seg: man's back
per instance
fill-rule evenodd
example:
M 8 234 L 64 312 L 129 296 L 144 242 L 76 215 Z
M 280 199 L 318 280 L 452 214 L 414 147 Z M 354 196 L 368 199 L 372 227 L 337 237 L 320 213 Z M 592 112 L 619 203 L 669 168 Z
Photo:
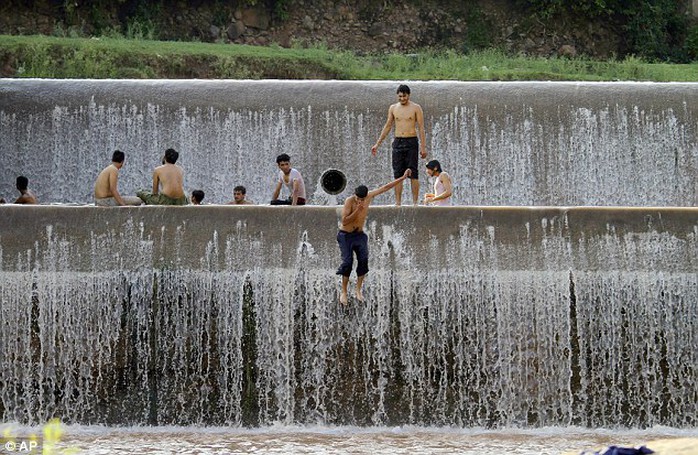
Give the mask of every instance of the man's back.
M 35 195 L 28 189 L 23 192 L 21 196 L 15 200 L 15 204 L 36 204 L 39 202 L 38 201 Z
M 179 198 L 184 196 L 183 181 L 183 169 L 175 164 L 167 163 L 157 167 L 154 173 L 157 180 L 161 186 L 160 193 L 174 199 Z
M 111 164 L 100 172 L 95 183 L 94 192 L 94 198 L 104 198 L 113 197 L 111 189 L 111 179 L 118 179 L 118 171 L 115 166 Z

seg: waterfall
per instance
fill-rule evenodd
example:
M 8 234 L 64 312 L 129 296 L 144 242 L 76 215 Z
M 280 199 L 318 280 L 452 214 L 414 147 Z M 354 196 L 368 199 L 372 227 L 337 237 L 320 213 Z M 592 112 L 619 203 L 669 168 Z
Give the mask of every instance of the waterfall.
M 7 207 L 0 207 L 0 412 L 4 421 L 41 422 L 52 416 L 79 423 L 240 425 L 309 424 L 507 426 L 696 426 L 698 382 L 698 273 L 698 215 L 694 209 L 416 208 L 376 207 L 368 215 L 371 258 L 363 305 L 352 298 L 345 308 L 337 302 L 339 253 L 334 239 L 338 214 L 335 208 L 207 207 L 101 209 L 90 207 Z M 284 216 L 286 228 L 279 229 L 278 216 Z
M 276 171 L 275 156 L 287 152 L 306 180 L 311 204 L 328 204 L 327 196 L 315 189 L 321 173 L 330 167 L 345 171 L 349 181 L 340 201 L 361 183 L 373 188 L 391 179 L 389 140 L 374 159 L 369 153 L 385 122 L 388 106 L 395 101 L 396 82 L 287 81 L 154 81 L 2 80 L 0 88 L 0 197 L 11 198 L 15 176 L 25 174 L 43 202 L 89 204 L 96 175 L 109 161 L 114 148 L 126 152 L 125 166 L 120 175 L 121 192 L 126 195 L 151 186 L 151 173 L 169 146 L 179 150 L 187 190 L 204 189 L 207 203 L 230 202 L 234 185 L 246 185 L 249 197 L 258 204 L 270 200 Z M 695 206 L 698 202 L 698 85 L 689 83 L 583 83 L 411 82 L 412 99 L 424 108 L 429 157 L 440 161 L 454 181 L 454 202 L 464 205 L 574 206 L 579 205 L 636 206 Z M 420 169 L 422 185 L 428 185 L 424 169 Z

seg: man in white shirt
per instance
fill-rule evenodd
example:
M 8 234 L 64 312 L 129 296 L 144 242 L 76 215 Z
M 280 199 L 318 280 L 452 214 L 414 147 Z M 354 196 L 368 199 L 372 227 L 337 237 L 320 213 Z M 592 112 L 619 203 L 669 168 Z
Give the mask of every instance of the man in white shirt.
M 277 166 L 279 167 L 279 178 L 272 197 L 271 205 L 306 205 L 306 192 L 303 179 L 299 171 L 291 167 L 290 162 L 290 157 L 286 154 L 281 154 L 276 159 Z M 290 196 L 286 199 L 279 199 L 280 194 L 283 186 L 287 188 Z

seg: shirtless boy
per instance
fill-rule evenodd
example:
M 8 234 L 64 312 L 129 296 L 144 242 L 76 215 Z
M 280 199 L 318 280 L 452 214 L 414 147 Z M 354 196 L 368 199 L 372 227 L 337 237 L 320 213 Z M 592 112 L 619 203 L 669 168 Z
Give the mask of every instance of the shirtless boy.
M 234 187 L 233 192 L 233 200 L 227 204 L 231 205 L 251 205 L 254 203 L 246 198 L 246 189 L 243 185 L 239 185 Z
M 337 235 L 337 240 L 341 253 L 342 263 L 336 273 L 342 276 L 342 285 L 339 303 L 346 304 L 348 300 L 347 295 L 347 290 L 349 279 L 353 264 L 353 253 L 356 253 L 358 265 L 356 271 L 357 276 L 356 293 L 357 299 L 363 303 L 362 287 L 365 275 L 369 271 L 368 264 L 368 246 L 367 237 L 363 230 L 369 206 L 375 197 L 395 187 L 400 184 L 411 175 L 411 170 L 407 168 L 402 176 L 383 186 L 371 191 L 364 185 L 357 187 L 354 194 L 346 199 L 342 211 L 341 227 Z
M 427 157 L 423 112 L 421 106 L 410 100 L 410 88 L 406 85 L 400 85 L 397 90 L 397 96 L 398 102 L 390 106 L 387 120 L 376 143 L 371 149 L 372 155 L 376 155 L 378 148 L 394 126 L 395 127 L 394 138 L 392 145 L 392 165 L 395 179 L 400 177 L 406 169 L 411 169 L 411 189 L 414 205 L 418 205 L 419 195 L 418 164 L 418 150 L 422 159 Z M 395 188 L 395 197 L 396 205 L 401 205 L 403 185 L 401 181 Z
M 165 151 L 164 164 L 155 168 L 153 175 L 153 184 L 152 193 L 141 191 L 137 192 L 138 197 L 142 199 L 147 205 L 187 205 L 188 201 L 183 188 L 183 179 L 184 173 L 181 167 L 175 164 L 179 155 L 175 150 L 170 148 Z
M 121 196 L 118 190 L 118 178 L 120 169 L 124 166 L 125 155 L 122 151 L 117 150 L 113 152 L 111 164 L 104 168 L 99 174 L 95 183 L 94 190 L 95 206 L 107 207 L 122 206 L 126 205 L 135 206 L 141 205 L 141 200 L 137 197 L 133 197 Z
M 15 204 L 38 204 L 38 200 L 32 191 L 28 189 L 28 178 L 24 176 L 18 176 L 16 180 L 16 189 L 22 194 L 15 200 Z

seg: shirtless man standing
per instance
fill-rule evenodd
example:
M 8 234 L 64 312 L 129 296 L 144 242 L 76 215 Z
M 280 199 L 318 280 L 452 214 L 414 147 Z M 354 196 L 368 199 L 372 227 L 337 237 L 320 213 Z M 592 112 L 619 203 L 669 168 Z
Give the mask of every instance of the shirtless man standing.
M 175 150 L 170 148 L 165 151 L 164 164 L 155 168 L 153 175 L 153 188 L 152 193 L 141 191 L 137 192 L 138 197 L 142 199 L 147 205 L 187 205 L 188 201 L 185 195 L 183 187 L 183 179 L 184 173 L 181 167 L 175 165 L 179 155 Z
M 103 207 L 125 206 L 123 205 L 137 206 L 141 205 L 141 200 L 137 197 L 127 197 L 121 196 L 118 190 L 118 179 L 119 171 L 124 165 L 125 155 L 122 151 L 117 150 L 113 152 L 112 163 L 101 171 L 95 183 L 94 190 L 95 205 Z
M 342 285 L 340 297 L 340 303 L 344 305 L 348 302 L 347 291 L 349 279 L 353 264 L 353 253 L 356 253 L 358 265 L 356 271 L 357 276 L 356 293 L 357 299 L 363 303 L 362 287 L 365 275 L 369 271 L 368 264 L 368 246 L 367 237 L 363 230 L 369 206 L 375 197 L 400 184 L 411 175 L 411 170 L 407 168 L 402 176 L 383 186 L 369 192 L 367 186 L 361 185 L 355 189 L 355 194 L 346 199 L 342 211 L 341 226 L 336 238 L 342 255 L 342 263 L 336 273 L 342 276 Z
M 419 198 L 418 159 L 417 155 L 418 149 L 422 159 L 427 157 L 423 113 L 421 106 L 410 101 L 410 88 L 406 85 L 400 85 L 397 90 L 397 96 L 398 102 L 390 106 L 387 120 L 377 141 L 371 149 L 371 153 L 375 156 L 379 147 L 394 125 L 395 126 L 394 139 L 392 145 L 392 165 L 394 173 L 394 178 L 400 177 L 406 169 L 411 169 L 412 173 L 410 178 L 413 204 L 417 206 Z M 401 181 L 395 188 L 395 197 L 396 205 L 401 205 L 403 185 Z M 416 137 L 419 132 L 419 139 Z

